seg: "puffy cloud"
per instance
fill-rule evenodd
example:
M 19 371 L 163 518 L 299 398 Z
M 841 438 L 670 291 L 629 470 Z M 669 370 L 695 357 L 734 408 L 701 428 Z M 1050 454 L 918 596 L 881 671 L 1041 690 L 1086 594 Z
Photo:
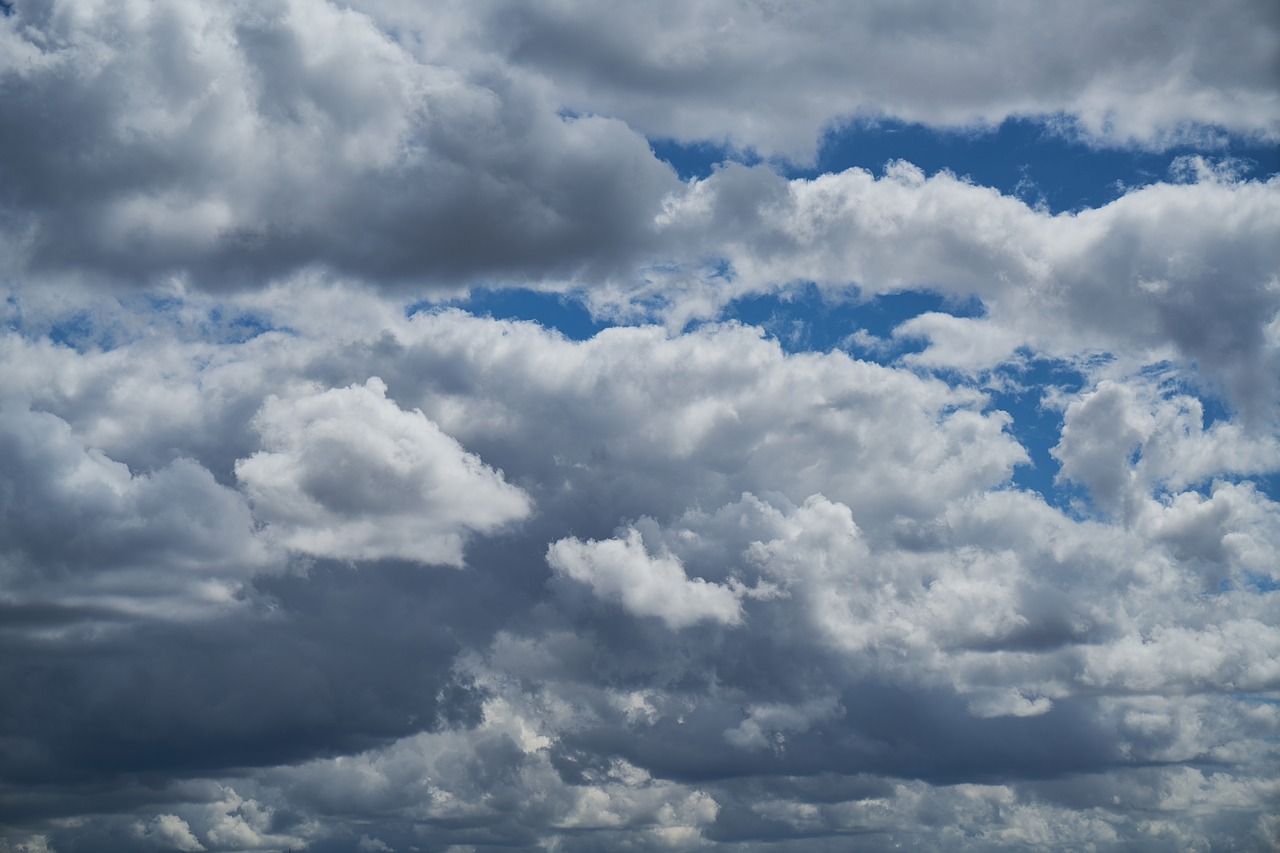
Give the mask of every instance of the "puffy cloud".
M 136 829 L 139 836 L 165 849 L 184 851 L 201 851 L 206 849 L 192 833 L 188 823 L 177 815 L 165 814 L 156 816 L 149 825 L 137 824 Z
M 762 340 L 759 330 L 729 325 L 673 336 L 658 328 L 614 328 L 581 343 L 558 340 L 531 324 L 492 323 L 453 312 L 416 315 L 401 332 L 403 368 L 382 374 L 398 399 L 417 402 L 436 423 L 515 476 L 517 463 L 542 490 L 534 495 L 543 511 L 570 512 L 587 538 L 606 538 L 621 520 L 648 515 L 662 522 L 694 504 L 718 506 L 747 492 L 779 491 L 798 503 L 819 490 L 876 519 L 934 512 L 949 499 L 1003 483 L 1026 454 L 1005 431 L 1005 414 L 982 411 L 982 394 L 853 359 L 840 352 L 786 356 L 776 342 Z M 558 428 L 540 440 L 538 453 L 512 455 L 511 436 L 541 430 L 550 421 Z M 351 366 L 326 359 L 340 382 Z M 897 428 L 886 433 L 874 424 L 893 421 Z
M 649 555 L 638 531 L 631 527 L 623 538 L 585 542 L 571 537 L 552 543 L 548 548 L 547 561 L 556 572 L 588 585 L 602 599 L 619 602 L 625 610 L 636 615 L 657 617 L 669 627 L 677 629 L 705 620 L 727 624 L 738 624 L 742 619 L 738 592 L 733 587 L 708 582 L 700 578 L 688 578 L 679 560 L 670 554 Z
M 897 162 L 878 178 L 861 168 L 788 182 L 767 167 L 728 166 L 668 198 L 656 222 L 670 235 L 668 265 L 656 264 L 640 282 L 616 282 L 589 294 L 601 310 L 625 313 L 636 305 L 657 305 L 677 328 L 691 318 L 712 315 L 733 299 L 811 281 L 829 295 L 879 294 L 926 289 L 963 300 L 978 299 L 986 314 L 978 319 L 926 313 L 900 324 L 894 338 L 927 337 L 929 347 L 907 360 L 914 365 L 980 372 L 1011 360 L 1020 348 L 1057 358 L 1078 359 L 1096 353 L 1113 353 L 1132 367 L 1174 358 L 1195 366 L 1200 376 L 1258 422 L 1279 405 L 1280 293 L 1274 282 L 1280 255 L 1272 236 L 1280 225 L 1280 178 L 1238 182 L 1211 175 L 1195 183 L 1158 183 L 1136 189 L 1099 208 L 1054 214 L 944 172 L 928 177 L 912 164 Z
M 727 324 L 676 334 L 655 327 L 617 328 L 578 343 L 536 326 L 446 311 L 330 310 L 345 294 L 317 291 L 290 329 L 225 344 L 191 333 L 209 304 L 192 297 L 174 326 L 136 330 L 113 350 L 54 348 L 9 335 L 9 481 L 38 480 L 48 500 L 98 524 L 104 579 L 125 529 L 155 566 L 237 579 L 247 598 L 218 619 L 145 628 L 130 614 L 113 631 L 65 633 L 55 647 L 36 631 L 7 635 L 28 663 L 3 674 L 23 700 L 7 708 L 7 778 L 42 783 L 13 802 L 32 815 L 112 814 L 159 833 L 156 815 L 176 815 L 205 848 L 306 841 L 318 850 L 352 849 L 363 835 L 392 847 L 477 843 L 676 846 L 879 827 L 887 839 L 926 838 L 963 850 L 964 838 L 1014 846 L 1038 839 L 1092 838 L 1121 846 L 1146 836 L 1129 809 L 1046 785 L 1076 772 L 1117 785 L 1134 763 L 1218 760 L 1240 792 L 1239 821 L 1216 825 L 1170 800 L 1169 816 L 1189 840 L 1217 830 L 1246 839 L 1267 795 L 1257 786 L 1276 726 L 1268 704 L 1234 697 L 1274 689 L 1277 629 L 1267 590 L 1280 513 L 1258 489 L 1221 478 L 1272 466 L 1271 444 L 1224 418 L 1206 426 L 1192 398 L 1153 379 L 1109 378 L 1061 396 L 1063 469 L 1101 494 L 1112 422 L 1130 424 L 1139 454 L 1115 451 L 1128 517 L 1073 516 L 1007 484 L 1024 453 L 982 391 L 832 352 L 788 354 L 754 329 Z M 56 793 L 58 779 L 119 780 L 145 766 L 157 782 L 148 790 L 121 784 L 113 802 Z M 234 525 L 184 534 L 184 510 L 155 483 L 177 475 L 189 507 L 197 496 Z M 69 536 L 46 544 L 67 566 L 47 600 L 64 603 L 82 592 Z M 1000 782 L 1001 809 L 949 794 L 951 784 Z M 410 562 L 447 554 L 472 570 L 422 573 Z M 319 550 L 326 549 L 295 573 L 275 546 Z M 192 788 L 191 775 L 221 779 L 231 766 L 252 768 L 214 788 Z M 40 711 L 69 690 L 80 699 L 55 719 Z M 943 838 L 939 814 L 967 823 L 969 835 Z M 110 850 L 111 822 L 82 826 Z M 14 542 L 34 542 L 32 524 L 13 522 Z M 154 381 L 161 389 L 130 410 L 127 400 Z M 156 754 L 135 751 L 140 719 Z M 266 297 L 254 307 L 269 328 L 276 309 Z M 250 543 L 265 563 L 230 558 Z M 820 778 L 845 800 L 804 786 Z M 136 472 L 116 459 L 153 461 Z M 372 822 L 344 823 L 354 808 Z
M 929 3 L 874 2 L 852 10 L 829 0 L 782 4 L 732 0 L 692 4 L 667 1 L 629 12 L 601 2 L 567 2 L 533 8 L 502 0 L 473 5 L 474 44 L 545 80 L 571 108 L 619 115 L 648 134 L 690 141 L 721 140 L 768 155 L 811 156 L 822 131 L 846 119 L 889 117 L 951 127 L 996 123 L 1010 115 L 1065 116 L 1090 138 L 1107 143 L 1161 145 L 1203 134 L 1203 124 L 1274 137 L 1280 112 L 1271 79 L 1278 21 L 1265 3 L 1242 0 L 1212 11 L 1190 4 L 1136 3 L 1122 9 L 1097 1 L 1065 8 L 1033 9 L 1007 2 L 963 2 L 941 11 Z M 369 1 L 363 6 L 426 30 L 427 16 L 402 10 L 397 3 Z
M 362 835 L 357 845 L 357 849 L 363 853 L 380 853 L 380 851 L 390 851 L 393 849 L 384 842 L 379 839 L 371 837 L 367 835 Z
M 5 581 L 7 605 L 28 612 L 48 628 L 67 622 L 111 617 L 112 612 L 183 621 L 243 604 L 245 583 L 257 572 L 278 569 L 281 563 L 256 534 L 253 519 L 243 495 L 218 483 L 209 471 L 190 458 L 178 458 L 158 470 L 136 473 L 96 448 L 86 446 L 67 422 L 50 413 L 32 410 L 18 400 L 10 400 L 0 413 L 0 528 L 3 532 L 0 566 Z
M 650 4 L 642 14 L 599 4 L 328 2 L 101 4 L 32 0 L 0 18 L 0 236 L 6 259 L 0 362 L 0 850 L 307 849 L 782 849 L 941 849 L 1274 847 L 1280 631 L 1275 609 L 1280 325 L 1277 181 L 1212 157 L 1219 133 L 1275 139 L 1274 16 L 1258 2 L 1211 10 L 1140 4 L 1036 10 L 995 2 L 936 7 L 723 2 Z M 789 181 L 777 154 L 803 161 L 840 122 L 885 119 L 969 128 L 1025 115 L 1099 145 L 1196 143 L 1167 176 L 1096 209 L 1053 214 L 992 188 L 904 163 Z M 753 326 L 714 322 L 728 301 L 807 285 L 834 301 L 927 291 L 940 297 L 893 326 L 840 329 L 885 362 L 788 349 Z M 439 294 L 516 283 L 579 292 L 600 318 L 651 320 L 575 342 L 540 326 L 430 307 Z M 645 136 L 753 151 L 765 160 L 681 184 Z M 1013 485 L 1032 458 L 1060 474 L 1043 496 Z M 1076 378 L 1015 399 L 1046 359 Z
M 520 280 L 573 272 L 587 262 L 606 269 L 614 255 L 643 241 L 647 213 L 676 183 L 668 167 L 654 159 L 645 141 L 619 121 L 594 117 L 562 118 L 537 90 L 496 69 L 480 76 L 449 67 L 437 57 L 415 57 L 366 13 L 317 0 L 215 5 L 187 0 L 159 5 L 133 2 L 108 7 L 47 0 L 20 4 L 0 22 L 6 100 L 0 116 L 6 157 L 0 173 L 7 189 L 0 212 L 10 273 L 162 284 L 174 275 L 213 289 L 253 287 L 263 279 L 315 264 L 394 284 L 430 278 L 456 286 L 474 273 L 500 274 Z
M 288 399 L 269 397 L 254 421 L 268 448 L 236 463 L 236 477 L 244 484 L 257 517 L 266 523 L 268 534 L 292 549 L 309 554 L 345 559 L 402 559 L 460 566 L 466 533 L 493 531 L 530 513 L 528 497 L 471 454 L 418 411 L 406 412 L 386 398 L 386 385 L 374 377 L 364 385 L 305 394 Z
M 269 4 L 131 3 L 109 7 L 42 0 L 18 4 L 3 20 L 5 98 L 3 234 L 10 276 L 160 284 L 176 279 L 209 288 L 245 290 L 308 268 L 328 269 L 404 289 L 425 281 L 459 290 L 480 281 L 594 284 L 663 278 L 672 235 L 663 233 L 664 205 L 703 206 L 651 152 L 645 136 L 714 141 L 803 159 L 811 155 L 824 130 L 849 118 L 891 117 L 946 126 L 994 123 L 1013 115 L 1051 116 L 1107 143 L 1161 145 L 1194 137 L 1205 124 L 1272 139 L 1280 128 L 1269 57 L 1277 26 L 1262 3 L 1239 0 L 1229 13 L 1143 4 L 1120 13 L 1105 4 L 1046 12 L 998 3 L 969 2 L 941 17 L 933 8 L 875 5 L 854 16 L 820 1 L 782 7 L 730 0 L 626 13 L 593 2 L 532 9 L 501 2 L 436 5 L 429 11 L 386 0 L 337 7 L 321 0 L 278 0 Z M 716 179 L 718 205 L 732 222 L 749 226 L 757 217 L 750 195 L 768 189 L 764 173 L 730 169 Z M 944 269 L 981 261 L 985 247 L 959 242 L 937 221 L 955 207 L 943 207 L 922 235 L 934 251 L 954 249 Z M 829 179 L 803 193 L 829 202 L 793 217 L 799 228 L 822 228 L 821 210 L 833 214 Z M 750 277 L 732 236 L 693 233 L 691 245 L 729 256 Z M 1017 206 L 1010 200 L 969 221 L 998 226 Z M 867 225 L 894 230 L 893 218 L 857 204 Z M 891 280 L 931 267 L 898 258 Z M 1179 325 L 1188 317 L 1174 303 L 1163 320 Z M 1081 43 L 1098 53 L 1091 62 L 1066 47 Z M 783 244 L 756 234 L 759 255 Z M 1237 197 L 1235 222 L 1255 221 Z M 912 284 L 946 284 L 948 276 L 912 279 Z M 1123 228 L 1113 228 L 1110 239 L 1130 245 Z M 1040 71 L 1007 75 L 1010 66 Z M 863 279 L 856 266 L 839 274 Z

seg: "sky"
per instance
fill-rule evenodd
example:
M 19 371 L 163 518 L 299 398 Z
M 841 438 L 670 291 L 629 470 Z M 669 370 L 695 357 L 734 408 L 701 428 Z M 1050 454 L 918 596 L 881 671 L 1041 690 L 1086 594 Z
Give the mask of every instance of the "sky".
M 654 0 L 645 3 L 491 0 L 10 0 L 0 8 L 0 853 L 156 851 L 991 851 L 1263 851 L 1280 849 L 1280 12 L 1271 0 L 1002 1 Z

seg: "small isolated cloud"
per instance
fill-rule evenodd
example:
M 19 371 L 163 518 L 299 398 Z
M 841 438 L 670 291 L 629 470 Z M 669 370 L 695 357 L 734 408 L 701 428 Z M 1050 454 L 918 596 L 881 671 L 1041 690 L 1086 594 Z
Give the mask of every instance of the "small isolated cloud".
M 248 493 L 256 516 L 266 523 L 269 534 L 289 548 L 308 554 L 352 560 L 393 558 L 458 566 L 463 563 L 463 547 L 470 532 L 491 532 L 529 515 L 530 499 L 418 411 L 406 412 L 386 397 L 386 384 L 374 377 L 363 385 L 267 400 L 254 420 L 267 448 L 235 463 L 236 475 Z
M 929 344 L 922 353 L 905 355 L 904 362 L 923 367 L 941 367 L 975 372 L 992 368 L 1007 361 L 1022 342 L 1015 332 L 980 319 L 958 317 L 938 312 L 927 312 L 897 326 L 893 332 L 893 338 L 926 338 Z
M 704 620 L 727 625 L 740 624 L 742 616 L 739 594 L 734 588 L 687 576 L 680 560 L 669 553 L 650 556 L 638 530 L 630 528 L 624 537 L 598 541 L 583 541 L 571 536 L 553 543 L 548 548 L 547 561 L 557 573 L 586 584 L 603 600 L 615 602 L 634 615 L 657 617 L 672 629 L 685 628 Z

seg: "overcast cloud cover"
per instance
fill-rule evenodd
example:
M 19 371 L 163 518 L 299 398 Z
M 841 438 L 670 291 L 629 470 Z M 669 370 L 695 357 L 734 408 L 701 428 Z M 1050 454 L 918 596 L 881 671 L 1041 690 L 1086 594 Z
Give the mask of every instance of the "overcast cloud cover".
M 1280 850 L 1280 7 L 1269 0 L 1085 2 L 671 2 L 11 0 L 0 18 L 0 772 L 0 851 L 872 850 Z M 983 185 L 969 160 L 927 168 L 906 155 L 914 140 L 1015 163 L 1065 151 L 1054 173 L 1105 196 L 1095 205 L 1055 207 L 1025 163 L 1018 183 Z M 904 151 L 858 166 L 859 144 Z

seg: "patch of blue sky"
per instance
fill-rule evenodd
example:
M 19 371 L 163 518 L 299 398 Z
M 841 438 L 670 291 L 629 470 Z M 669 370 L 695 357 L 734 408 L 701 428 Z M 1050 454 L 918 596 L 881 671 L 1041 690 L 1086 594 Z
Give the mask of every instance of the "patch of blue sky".
M 114 348 L 114 336 L 104 334 L 88 313 L 82 311 L 60 320 L 49 327 L 47 336 L 54 344 L 79 351 L 94 348 L 108 350 Z
M 825 294 L 811 283 L 793 286 L 778 294 L 751 295 L 733 300 L 723 308 L 716 321 L 734 321 L 761 328 L 788 353 L 842 349 L 862 359 L 888 364 L 907 353 L 921 351 L 926 343 L 923 339 L 892 338 L 892 330 L 903 322 L 924 313 L 939 312 L 962 317 L 979 317 L 985 312 L 979 300 L 957 301 L 928 291 L 907 291 L 863 299 L 857 298 L 837 299 Z
M 108 312 L 100 315 L 84 310 L 59 318 L 43 328 L 31 328 L 19 319 L 13 329 L 23 334 L 47 338 L 55 344 L 83 352 L 91 350 L 107 352 L 139 337 L 145 328 L 163 327 L 178 333 L 180 337 L 193 338 L 220 344 L 244 343 L 269 332 L 293 332 L 287 327 L 276 325 L 267 317 L 251 312 L 237 310 L 228 312 L 217 306 L 193 317 L 186 302 L 177 297 L 143 293 L 115 300 L 122 313 Z
M 274 324 L 266 317 L 249 312 L 234 312 L 226 315 L 220 308 L 215 308 L 208 312 L 207 319 L 202 325 L 204 336 L 219 343 L 232 344 L 244 343 L 271 332 L 293 333 L 292 329 Z
M 1021 360 L 998 367 L 986 385 L 991 408 L 1007 412 L 1012 420 L 1009 430 L 1029 454 L 1030 461 L 1015 467 L 1012 480 L 1014 486 L 1039 493 L 1050 504 L 1065 511 L 1073 510 L 1087 500 L 1086 492 L 1075 483 L 1057 481 L 1060 465 L 1050 452 L 1060 438 L 1064 413 L 1045 398 L 1051 388 L 1069 394 L 1079 392 L 1088 380 L 1085 374 L 1065 361 L 1034 357 L 1030 352 L 1020 352 Z
M 1274 592 L 1280 589 L 1280 576 L 1273 575 L 1269 576 L 1251 572 L 1245 572 L 1246 583 L 1248 587 L 1261 593 L 1265 593 Z
M 588 339 L 611 324 L 591 314 L 583 301 L 574 295 L 525 289 L 474 288 L 467 297 L 440 302 L 426 301 L 412 303 L 406 310 L 406 316 L 446 307 L 457 307 L 477 316 L 485 316 L 501 320 L 519 320 L 535 322 L 546 328 L 555 330 L 570 340 L 580 341 Z
M 855 122 L 828 132 L 813 167 L 796 167 L 781 163 L 772 164 L 790 178 L 806 178 L 856 167 L 881 175 L 887 162 L 898 160 L 910 161 L 930 175 L 946 170 L 980 185 L 993 187 L 1007 195 L 1016 195 L 1032 206 L 1042 205 L 1052 213 L 1104 206 L 1128 190 L 1156 182 L 1178 179 L 1182 158 L 1201 154 L 1214 161 L 1230 160 L 1242 178 L 1263 178 L 1280 172 L 1280 148 L 1242 138 L 1219 135 L 1210 151 L 1184 144 L 1160 151 L 1092 146 L 1064 131 L 1060 122 L 1010 118 L 995 128 L 943 131 L 897 121 Z M 671 164 L 683 179 L 707 177 L 717 165 L 729 160 L 751 164 L 760 159 L 709 143 L 686 145 L 666 140 L 650 141 L 656 155 Z

